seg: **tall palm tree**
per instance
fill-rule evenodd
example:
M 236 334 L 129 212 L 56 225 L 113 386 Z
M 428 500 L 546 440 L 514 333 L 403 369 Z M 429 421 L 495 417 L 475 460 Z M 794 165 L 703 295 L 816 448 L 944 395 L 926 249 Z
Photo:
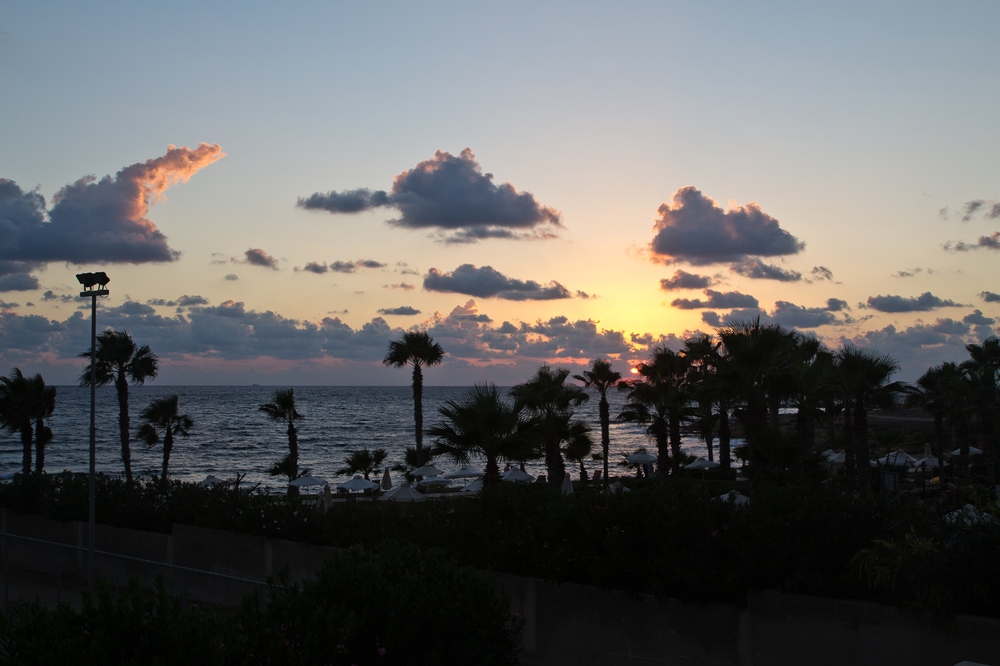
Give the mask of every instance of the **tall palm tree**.
M 272 475 L 287 475 L 290 482 L 298 478 L 299 474 L 298 465 L 299 458 L 297 432 L 298 432 L 295 422 L 304 418 L 296 409 L 293 388 L 276 390 L 273 401 L 259 405 L 259 411 L 265 413 L 271 420 L 282 422 L 287 424 L 286 432 L 288 440 L 289 453 L 285 458 L 274 466 L 271 470 L 276 470 Z M 294 486 L 289 486 L 289 495 L 298 495 L 298 488 Z
M 997 436 L 1000 429 L 1000 419 L 997 414 L 1000 409 L 1000 339 L 992 335 L 980 344 L 968 344 L 966 348 L 971 358 L 961 364 L 974 386 L 971 407 L 975 412 L 978 423 L 982 447 L 991 461 L 995 461 L 997 454 Z
M 21 369 L 14 367 L 10 376 L 0 377 L 0 425 L 12 433 L 16 433 L 20 435 L 23 450 L 22 465 L 22 473 L 27 476 L 31 472 L 32 450 L 32 420 L 34 413 L 33 404 L 33 393 L 31 380 L 22 374 Z
M 716 424 L 720 421 L 721 414 L 716 415 L 715 406 L 719 399 L 720 388 L 717 373 L 721 358 L 719 352 L 722 343 L 714 339 L 712 335 L 704 334 L 686 340 L 683 354 L 689 360 L 688 381 L 693 398 L 697 405 L 696 422 L 700 433 L 705 442 L 709 460 L 714 461 L 713 453 L 714 431 Z
M 336 472 L 339 475 L 351 475 L 359 472 L 363 474 L 365 479 L 369 480 L 372 473 L 387 458 L 387 451 L 383 448 L 375 449 L 373 452 L 366 448 L 349 452 L 345 460 L 346 466 Z
M 953 362 L 945 362 L 938 366 L 931 367 L 917 380 L 916 385 L 907 399 L 908 405 L 921 407 L 925 411 L 931 414 L 934 420 L 934 436 L 932 440 L 932 454 L 937 458 L 939 465 L 943 465 L 945 452 L 948 448 L 948 430 L 954 423 L 953 411 L 964 405 L 964 371 Z
M 434 453 L 448 458 L 460 465 L 468 465 L 473 458 L 481 458 L 486 462 L 484 485 L 492 485 L 500 480 L 499 462 L 521 460 L 530 456 L 537 422 L 527 417 L 521 404 L 506 400 L 496 386 L 491 383 L 476 385 L 457 400 L 449 400 L 438 409 L 442 419 L 426 430 L 435 442 Z
M 167 487 L 169 460 L 174 442 L 174 437 L 178 435 L 185 437 L 189 437 L 189 431 L 193 426 L 193 420 L 187 415 L 178 413 L 178 395 L 174 395 L 155 400 L 140 413 L 140 418 L 145 422 L 138 431 L 137 437 L 145 441 L 147 448 L 151 448 L 161 441 L 162 432 L 163 456 L 161 482 L 163 487 Z
M 390 342 L 387 353 L 383 361 L 386 366 L 400 368 L 411 365 L 413 369 L 412 382 L 414 405 L 415 433 L 416 449 L 422 449 L 423 422 L 422 410 L 423 366 L 432 366 L 440 364 L 445 353 L 442 347 L 431 338 L 427 332 L 404 332 L 400 340 Z
M 573 413 L 573 408 L 587 401 L 590 396 L 581 388 L 574 385 L 567 385 L 565 381 L 569 375 L 569 370 L 563 369 L 552 370 L 549 366 L 543 365 L 531 379 L 512 388 L 510 392 L 520 406 L 539 417 L 543 436 L 545 461 L 549 484 L 559 486 L 565 475 L 565 466 L 559 446 L 567 433 L 566 427 Z
M 151 351 L 148 345 L 138 346 L 126 331 L 108 330 L 97 336 L 95 372 L 95 381 L 98 386 L 114 383 L 119 405 L 119 431 L 122 459 L 127 483 L 131 485 L 133 477 L 131 466 L 129 398 L 128 385 L 143 385 L 147 379 L 155 378 L 158 371 L 158 358 Z M 89 365 L 79 379 L 80 386 L 88 386 L 92 383 Z M 91 350 L 80 353 L 80 358 L 91 358 Z
M 607 398 L 607 391 L 617 386 L 621 381 L 622 377 L 620 373 L 612 369 L 610 361 L 602 359 L 594 359 L 591 368 L 578 375 L 574 375 L 574 379 L 582 382 L 586 388 L 597 390 L 600 397 L 599 408 L 599 416 L 601 431 L 601 438 L 603 457 L 603 475 L 605 488 L 608 488 L 608 464 L 610 437 L 609 426 L 610 422 L 609 405 Z
M 850 406 L 844 412 L 851 415 L 844 428 L 851 434 L 859 488 L 867 489 L 870 472 L 869 457 L 868 414 L 871 409 L 889 409 L 896 405 L 899 398 L 907 392 L 907 386 L 901 382 L 890 382 L 890 378 L 900 367 L 892 356 L 847 343 L 842 346 L 837 355 L 839 360 L 838 373 L 845 400 Z M 845 459 L 847 445 L 845 441 Z
M 53 386 L 47 386 L 39 373 L 30 379 L 31 403 L 31 410 L 35 423 L 34 433 L 35 445 L 35 472 L 41 474 L 44 470 L 45 447 L 52 438 L 52 430 L 45 425 L 45 419 L 51 417 L 55 409 L 57 389 Z

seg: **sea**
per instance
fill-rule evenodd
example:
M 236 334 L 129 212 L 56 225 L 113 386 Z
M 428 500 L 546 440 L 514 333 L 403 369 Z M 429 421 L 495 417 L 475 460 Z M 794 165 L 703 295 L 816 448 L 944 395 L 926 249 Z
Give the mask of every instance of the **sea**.
M 284 493 L 286 488 L 280 479 L 268 475 L 266 470 L 287 453 L 286 425 L 270 420 L 258 407 L 274 398 L 277 386 L 166 386 L 152 384 L 130 387 L 130 411 L 133 436 L 132 463 L 134 474 L 160 474 L 163 449 L 158 445 L 151 449 L 134 439 L 142 409 L 156 399 L 177 394 L 180 412 L 193 418 L 189 437 L 175 440 L 168 471 L 170 478 L 197 483 L 210 475 L 225 479 L 246 474 L 243 483 L 258 484 L 267 492 Z M 298 422 L 300 466 L 335 485 L 351 477 L 337 474 L 351 450 L 386 448 L 388 466 L 402 462 L 405 447 L 414 445 L 412 388 L 408 386 L 372 387 L 294 386 L 297 411 L 305 417 Z M 54 434 L 46 449 L 45 472 L 88 472 L 90 388 L 57 386 L 56 409 L 47 423 Z M 96 466 L 98 472 L 117 476 L 123 474 L 118 433 L 118 403 L 113 386 L 96 389 Z M 611 423 L 610 466 L 612 475 L 628 473 L 616 465 L 622 457 L 644 446 L 655 454 L 655 443 L 648 438 L 640 424 Z M 424 386 L 423 409 L 425 428 L 441 419 L 437 409 L 447 401 L 460 399 L 470 388 Z M 22 469 L 22 447 L 18 434 L 0 432 L 0 478 L 8 480 Z M 601 450 L 597 394 L 575 410 L 575 418 L 591 424 L 595 454 Z M 697 456 L 708 455 L 704 441 L 688 434 L 681 441 L 684 452 Z M 624 395 L 613 391 L 609 398 L 612 418 L 621 411 Z M 543 460 L 527 462 L 526 470 L 534 476 L 545 473 Z M 450 461 L 439 457 L 432 464 L 447 472 L 457 467 Z M 589 475 L 603 467 L 600 461 L 585 462 Z M 567 470 L 578 479 L 579 466 L 567 461 Z M 394 484 L 403 481 L 401 473 L 391 472 Z M 425 434 L 424 446 L 434 443 Z

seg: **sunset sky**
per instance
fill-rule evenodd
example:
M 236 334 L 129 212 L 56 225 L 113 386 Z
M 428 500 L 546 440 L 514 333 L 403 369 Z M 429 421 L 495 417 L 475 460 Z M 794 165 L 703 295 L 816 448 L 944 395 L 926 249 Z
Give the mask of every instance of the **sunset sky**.
M 932 364 L 965 358 L 964 345 L 997 333 L 1000 316 L 1000 4 L 995 2 L 919 3 L 586 3 L 91 3 L 43 2 L 0 4 L 0 373 L 17 366 L 54 384 L 74 383 L 89 342 L 89 300 L 79 299 L 78 271 L 106 270 L 111 297 L 99 301 L 98 324 L 127 330 L 161 357 L 160 384 L 406 384 L 410 374 L 381 365 L 388 342 L 406 329 L 427 329 L 449 354 L 444 364 L 425 373 L 429 385 L 522 382 L 543 362 L 578 369 L 595 357 L 615 358 L 620 369 L 696 331 L 712 332 L 725 321 L 759 316 L 819 337 L 832 348 L 849 341 L 895 355 L 910 381 Z

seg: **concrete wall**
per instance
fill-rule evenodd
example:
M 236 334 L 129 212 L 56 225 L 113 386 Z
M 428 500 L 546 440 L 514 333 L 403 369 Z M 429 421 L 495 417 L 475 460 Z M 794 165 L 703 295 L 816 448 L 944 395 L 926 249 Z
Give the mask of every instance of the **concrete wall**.
M 816 598 L 766 591 L 749 594 L 746 609 L 716 605 L 694 606 L 654 597 L 498 574 L 498 586 L 510 596 L 512 610 L 525 618 L 523 663 L 534 665 L 631 665 L 660 663 L 758 665 L 906 664 L 910 666 L 953 664 L 964 661 L 1000 666 L 1000 620 L 959 615 L 949 625 L 905 616 L 895 609 L 862 602 Z M 311 576 L 334 549 L 178 525 L 167 535 L 99 526 L 95 533 L 97 549 L 261 582 L 286 567 L 293 581 Z M 61 553 L 50 545 L 4 539 L 3 561 L 10 570 L 54 575 L 59 566 L 63 576 L 85 579 L 87 558 L 85 552 Z M 234 605 L 257 586 L 175 570 L 165 576 L 169 592 L 195 600 Z M 0 511 L 0 535 L 14 534 L 87 547 L 87 525 L 79 523 L 59 523 L 32 516 L 15 516 Z M 148 565 L 97 558 L 97 575 L 122 582 L 137 576 L 144 585 L 150 585 L 154 574 Z

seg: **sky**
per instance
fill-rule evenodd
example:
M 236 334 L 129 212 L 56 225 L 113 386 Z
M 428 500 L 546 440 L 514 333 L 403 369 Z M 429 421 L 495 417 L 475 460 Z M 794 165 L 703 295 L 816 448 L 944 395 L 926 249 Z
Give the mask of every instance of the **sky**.
M 424 376 L 427 384 L 518 383 L 544 363 L 580 371 L 594 358 L 609 358 L 623 371 L 661 344 L 677 349 L 686 337 L 755 316 L 818 337 L 833 349 L 848 342 L 894 355 L 911 381 L 932 365 L 966 358 L 964 346 L 997 334 L 1000 317 L 1000 43 L 1000 2 L 708 3 L 637 2 L 375 3 L 0 2 L 0 373 L 16 366 L 53 384 L 73 384 L 83 369 L 78 355 L 89 348 L 90 300 L 80 298 L 76 272 L 106 270 L 111 295 L 98 301 L 98 326 L 125 329 L 161 357 L 159 384 L 406 385 L 410 373 L 382 366 L 388 342 L 407 330 L 427 330 L 448 355 Z

